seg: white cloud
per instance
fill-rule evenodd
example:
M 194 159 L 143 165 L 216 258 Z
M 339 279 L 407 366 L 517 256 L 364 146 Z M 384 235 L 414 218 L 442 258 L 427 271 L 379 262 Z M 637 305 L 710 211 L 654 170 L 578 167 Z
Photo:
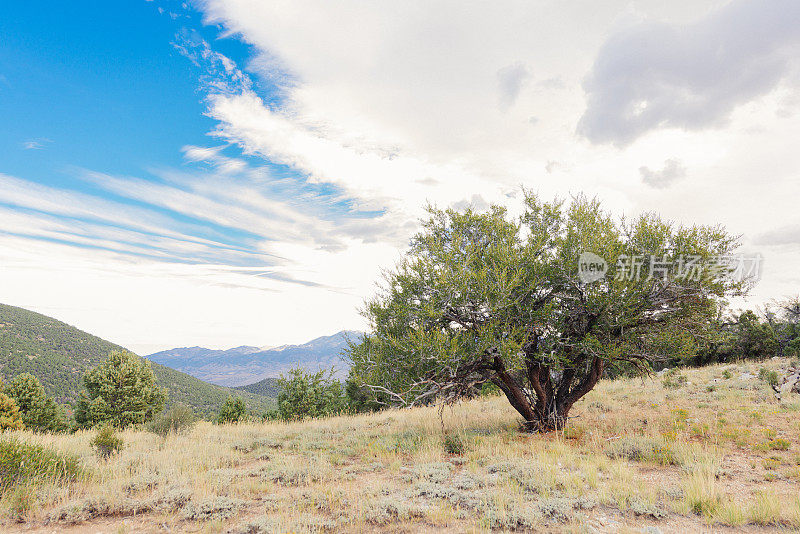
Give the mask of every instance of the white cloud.
M 463 6 L 449 3 L 345 3 L 327 4 L 314 2 L 266 3 L 250 0 L 204 0 L 207 19 L 254 46 L 269 62 L 273 79 L 278 68 L 288 77 L 283 106 L 266 105 L 253 91 L 212 96 L 208 113 L 219 122 L 219 137 L 250 152 L 295 167 L 317 181 L 336 183 L 365 206 L 386 208 L 388 217 L 410 221 L 426 199 L 445 205 L 467 205 L 473 197 L 500 202 L 521 183 L 547 196 L 584 192 L 599 196 L 615 212 L 659 211 L 683 223 L 722 223 L 746 237 L 766 230 L 776 216 L 792 212 L 783 195 L 778 207 L 763 187 L 765 180 L 785 195 L 792 191 L 798 161 L 790 140 L 797 134 L 797 122 L 784 119 L 794 89 L 776 83 L 791 80 L 798 25 L 793 25 L 796 3 L 755 1 L 558 3 Z M 592 141 L 614 141 L 622 148 L 587 143 L 576 135 L 579 123 Z M 647 100 L 635 121 L 619 111 Z M 692 169 L 693 180 L 681 180 L 688 168 Z M 758 197 L 744 205 L 736 199 Z M 783 262 L 772 255 L 766 262 Z
M 797 67 L 800 50 L 800 4 L 795 0 L 735 0 L 691 24 L 676 25 L 646 20 L 614 32 L 600 49 L 584 85 L 588 98 L 588 107 L 579 124 L 579 131 L 593 142 L 626 145 L 652 130 L 667 127 L 695 130 L 726 125 L 733 109 L 771 91 Z
M 673 158 L 665 161 L 662 170 L 653 170 L 646 166 L 640 166 L 639 171 L 642 178 L 642 182 L 651 187 L 658 189 L 662 189 L 670 186 L 674 182 L 686 176 L 686 170 L 681 161 Z
M 760 1 L 726 4 L 720 0 L 531 2 L 469 4 L 450 2 L 262 2 L 255 0 L 206 0 L 201 5 L 208 19 L 253 46 L 257 55 L 246 67 L 262 79 L 253 84 L 236 64 L 190 30 L 177 38 L 174 46 L 205 71 L 201 85 L 207 96 L 207 114 L 217 122 L 213 146 L 184 146 L 185 169 L 151 169 L 147 180 L 81 170 L 81 176 L 118 201 L 0 176 L 0 220 L 6 233 L 0 233 L 0 287 L 7 301 L 56 315 L 119 343 L 149 351 L 178 345 L 277 345 L 363 325 L 356 311 L 384 268 L 398 260 L 426 201 L 460 208 L 518 201 L 519 184 L 548 197 L 583 192 L 597 196 L 615 213 L 656 211 L 683 223 L 725 224 L 765 257 L 765 277 L 753 295 L 756 302 L 795 291 L 800 252 L 793 244 L 800 171 L 795 139 L 800 138 L 793 61 L 784 54 L 793 46 L 793 29 L 779 25 Z M 744 12 L 773 27 L 773 34 L 730 39 Z M 253 156 L 297 169 L 306 179 L 275 178 L 267 167 L 256 167 Z M 647 27 L 668 40 L 621 52 L 624 44 L 650 43 Z M 646 100 L 635 121 L 620 111 Z M 706 41 L 721 44 L 715 56 L 702 46 Z M 279 84 L 275 94 L 264 97 L 264 84 Z M 576 134 L 581 117 L 588 139 Z M 367 216 L 357 210 L 378 210 L 378 216 Z M 679 179 L 691 168 L 692 179 Z
M 34 139 L 29 139 L 22 143 L 23 148 L 27 150 L 40 150 L 45 148 L 48 144 L 52 143 L 52 140 L 45 138 L 36 138 Z

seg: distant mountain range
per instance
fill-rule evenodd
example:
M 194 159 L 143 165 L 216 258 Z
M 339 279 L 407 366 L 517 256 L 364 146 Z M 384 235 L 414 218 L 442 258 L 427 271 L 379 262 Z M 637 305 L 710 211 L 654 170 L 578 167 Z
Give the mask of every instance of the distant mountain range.
M 151 361 L 186 373 L 210 383 L 227 386 L 237 386 L 252 385 L 266 378 L 274 378 L 295 367 L 300 367 L 310 371 L 333 368 L 337 377 L 341 378 L 345 376 L 349 368 L 349 363 L 343 358 L 342 353 L 347 346 L 347 338 L 354 339 L 361 334 L 353 331 L 342 331 L 330 336 L 320 337 L 301 345 L 287 345 L 269 348 L 265 347 L 243 346 L 225 350 L 217 350 L 200 347 L 175 348 L 146 356 Z M 271 390 L 270 385 L 260 389 Z
M 0 377 L 6 381 L 21 373 L 29 372 L 38 378 L 49 395 L 54 396 L 57 402 L 69 406 L 75 401 L 83 388 L 82 377 L 85 372 L 105 360 L 110 350 L 126 350 L 119 346 L 50 317 L 17 307 L 0 304 Z M 154 362 L 152 366 L 158 384 L 168 390 L 168 404 L 181 402 L 191 406 L 199 415 L 208 416 L 215 414 L 229 395 L 240 396 L 244 399 L 249 410 L 262 413 L 275 406 L 274 396 L 254 394 L 246 390 L 234 390 L 204 382 L 196 378 Z

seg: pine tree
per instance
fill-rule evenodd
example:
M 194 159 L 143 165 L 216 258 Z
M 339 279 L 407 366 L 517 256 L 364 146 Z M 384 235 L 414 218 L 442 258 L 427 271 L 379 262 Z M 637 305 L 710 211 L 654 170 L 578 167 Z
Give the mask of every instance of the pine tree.
M 19 409 L 25 427 L 36 431 L 53 432 L 63 430 L 66 426 L 63 414 L 53 399 L 47 396 L 43 387 L 37 378 L 29 373 L 23 373 L 14 378 L 5 389 L 5 393 L 15 401 Z
M 219 414 L 217 422 L 220 424 L 229 423 L 236 423 L 243 419 L 246 411 L 246 406 L 242 398 L 238 397 L 234 398 L 229 396 L 228 398 L 221 408 Z
M 87 390 L 82 393 L 76 408 L 75 417 L 77 424 L 82 427 L 91 427 L 101 423 L 107 423 L 118 428 L 124 428 L 131 425 L 147 422 L 163 408 L 166 398 L 166 392 L 156 385 L 154 374 L 148 362 L 129 352 L 119 351 L 112 351 L 107 360 L 84 375 L 84 384 Z

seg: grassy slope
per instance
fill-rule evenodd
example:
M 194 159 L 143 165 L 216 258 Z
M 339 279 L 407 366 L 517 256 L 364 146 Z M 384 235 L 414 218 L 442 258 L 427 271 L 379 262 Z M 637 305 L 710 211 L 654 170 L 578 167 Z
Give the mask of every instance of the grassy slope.
M 185 531 L 278 532 L 334 529 L 338 532 L 477 532 L 499 530 L 562 532 L 640 532 L 649 524 L 665 532 L 700 532 L 713 523 L 715 532 L 783 532 L 800 527 L 800 397 L 793 395 L 779 404 L 759 379 L 740 380 L 743 371 L 756 373 L 760 364 L 748 363 L 686 371 L 688 384 L 669 389 L 657 378 L 604 381 L 575 407 L 573 423 L 564 434 L 524 435 L 516 431 L 517 417 L 502 397 L 482 398 L 445 409 L 441 420 L 437 408 L 423 408 L 289 424 L 273 423 L 218 426 L 203 422 L 188 434 L 161 439 L 149 433 L 125 431 L 125 450 L 105 462 L 93 455 L 88 432 L 55 436 L 18 435 L 77 455 L 96 475 L 73 485 L 68 494 L 55 485 L 38 488 L 39 502 L 23 515 L 26 525 L 16 524 L 8 511 L 12 498 L 3 500 L 4 530 L 50 531 L 58 525 L 46 522 L 48 517 L 61 518 L 61 527 L 72 521 L 85 531 L 124 529 L 123 520 L 135 512 L 137 529 Z M 457 436 L 465 449 L 459 454 L 447 453 L 442 431 Z M 763 365 L 776 368 L 786 363 L 770 360 Z
M 23 372 L 29 372 L 39 379 L 49 394 L 62 404 L 69 404 L 75 401 L 82 387 L 82 377 L 86 370 L 103 361 L 111 350 L 125 350 L 119 346 L 47 316 L 16 307 L 0 304 L 0 374 L 6 381 Z M 263 396 L 240 392 L 209 384 L 184 373 L 150 362 L 160 386 L 168 389 L 169 403 L 182 402 L 193 407 L 198 414 L 207 415 L 214 414 L 229 395 L 241 395 L 246 401 L 249 409 L 259 412 L 265 411 L 274 404 L 273 400 Z

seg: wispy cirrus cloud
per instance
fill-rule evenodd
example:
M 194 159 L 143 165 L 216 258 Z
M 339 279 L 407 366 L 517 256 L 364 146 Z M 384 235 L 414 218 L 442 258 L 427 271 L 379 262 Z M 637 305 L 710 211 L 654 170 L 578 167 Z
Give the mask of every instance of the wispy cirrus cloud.
M 26 150 L 41 150 L 47 147 L 53 141 L 47 138 L 36 138 L 27 140 L 22 143 L 22 147 Z

